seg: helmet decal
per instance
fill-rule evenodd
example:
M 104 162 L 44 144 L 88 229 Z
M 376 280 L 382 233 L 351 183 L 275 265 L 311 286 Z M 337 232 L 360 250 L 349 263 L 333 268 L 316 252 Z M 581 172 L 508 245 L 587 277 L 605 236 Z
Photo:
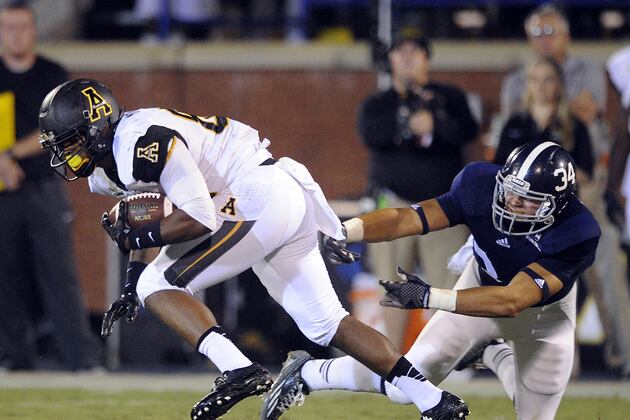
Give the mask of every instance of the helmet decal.
M 89 105 L 88 116 L 91 122 L 99 121 L 98 120 L 111 114 L 112 112 L 112 108 L 110 104 L 100 95 L 97 92 L 91 85 L 80 92 L 88 99 Z

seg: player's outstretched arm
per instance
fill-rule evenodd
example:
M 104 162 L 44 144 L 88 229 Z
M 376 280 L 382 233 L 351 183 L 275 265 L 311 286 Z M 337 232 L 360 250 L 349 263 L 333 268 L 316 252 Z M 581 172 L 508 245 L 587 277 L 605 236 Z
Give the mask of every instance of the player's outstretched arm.
M 528 308 L 538 303 L 543 299 L 556 293 L 562 288 L 562 282 L 554 275 L 534 262 L 527 269 L 528 273 L 521 271 L 514 277 L 508 286 L 484 286 L 459 290 L 449 290 L 432 287 L 418 276 L 407 273 L 398 267 L 399 276 L 402 281 L 396 282 L 380 280 L 380 284 L 386 289 L 386 295 L 381 305 L 404 309 L 425 308 L 439 309 L 471 316 L 490 317 L 513 317 L 523 310 Z
M 368 242 L 384 242 L 408 236 L 427 233 L 431 231 L 439 230 L 449 227 L 449 220 L 436 199 L 429 199 L 416 204 L 417 209 L 411 207 L 379 209 L 344 222 L 347 232 L 347 238 L 349 242 L 363 241 Z

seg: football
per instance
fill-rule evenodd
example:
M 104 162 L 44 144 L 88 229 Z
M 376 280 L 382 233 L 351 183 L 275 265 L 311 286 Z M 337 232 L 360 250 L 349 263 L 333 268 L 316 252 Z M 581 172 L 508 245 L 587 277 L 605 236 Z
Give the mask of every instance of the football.
M 131 228 L 137 228 L 144 225 L 163 218 L 171 214 L 173 210 L 173 204 L 166 196 L 158 193 L 145 192 L 132 195 L 124 198 L 128 205 L 128 223 Z M 109 218 L 113 224 L 117 220 L 118 214 L 119 202 L 109 211 Z

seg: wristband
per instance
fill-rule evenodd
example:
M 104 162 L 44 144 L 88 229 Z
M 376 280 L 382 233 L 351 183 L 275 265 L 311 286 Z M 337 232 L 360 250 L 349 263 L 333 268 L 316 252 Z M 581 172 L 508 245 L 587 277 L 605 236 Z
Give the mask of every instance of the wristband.
M 136 286 L 138 281 L 141 274 L 144 270 L 148 264 L 138 261 L 132 261 L 128 263 L 126 275 L 126 282 L 123 288 L 123 295 L 132 293 L 136 293 Z
M 446 289 L 442 289 L 431 287 L 429 297 L 428 307 L 430 308 L 443 310 L 451 312 L 455 311 L 456 307 L 457 295 L 457 291 L 453 290 Z
M 359 242 L 363 240 L 364 236 L 364 223 L 362 219 L 355 217 L 344 222 L 343 224 L 346 230 L 346 238 L 348 242 Z
M 165 244 L 161 236 L 160 229 L 160 221 L 156 219 L 156 221 L 132 230 L 128 233 L 127 238 L 129 242 L 129 246 L 131 250 L 144 249 L 146 248 L 161 247 Z

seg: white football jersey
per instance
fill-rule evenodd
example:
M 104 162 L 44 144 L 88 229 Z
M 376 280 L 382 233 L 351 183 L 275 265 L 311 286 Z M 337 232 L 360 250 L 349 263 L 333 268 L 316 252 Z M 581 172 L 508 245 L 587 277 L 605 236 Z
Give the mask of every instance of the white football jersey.
M 265 149 L 270 145 L 267 139 L 261 141 L 257 130 L 247 125 L 231 119 L 214 116 L 206 118 L 159 108 L 152 108 L 126 112 L 117 127 L 113 144 L 113 151 L 119 178 L 129 191 L 155 191 L 162 192 L 156 180 L 150 181 L 138 179 L 138 174 L 134 172 L 134 167 L 145 163 L 149 165 L 158 163 L 159 153 L 169 153 L 159 148 L 170 148 L 172 143 L 164 143 L 161 139 L 147 138 L 140 147 L 137 141 L 147 136 L 149 128 L 153 126 L 164 127 L 175 132 L 175 140 L 182 140 L 205 180 L 209 192 L 215 193 L 223 190 L 240 175 L 246 173 L 270 157 L 271 153 Z M 112 180 L 91 180 L 90 185 L 101 186 L 99 193 L 112 194 Z M 104 175 L 104 171 L 99 171 L 92 175 L 99 179 Z

